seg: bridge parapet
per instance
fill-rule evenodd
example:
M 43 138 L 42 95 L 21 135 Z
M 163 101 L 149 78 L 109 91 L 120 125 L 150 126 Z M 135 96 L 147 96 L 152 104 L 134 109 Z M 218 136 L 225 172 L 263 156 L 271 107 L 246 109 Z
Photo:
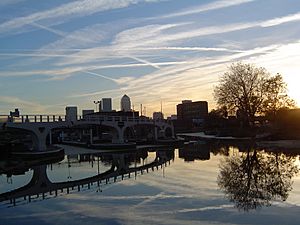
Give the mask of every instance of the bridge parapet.
M 12 122 L 15 123 L 28 123 L 53 122 L 60 122 L 65 121 L 65 116 L 63 115 L 21 115 L 17 117 L 8 115 L 0 115 L 0 123 Z
M 5 123 L 9 121 L 10 116 L 8 115 L 0 115 L 0 123 Z
M 18 123 L 26 123 L 55 122 L 62 122 L 66 121 L 66 119 L 65 115 L 21 115 L 17 117 L 8 115 L 0 115 L 0 123 L 5 123 L 9 122 Z M 169 123 L 169 121 L 165 120 L 154 120 L 149 118 L 139 117 L 133 117 L 111 116 L 106 116 L 92 115 L 88 115 L 83 117 L 79 116 L 76 121 L 98 122 L 104 122 L 102 121 L 109 122 L 127 122 L 146 123 Z
M 149 118 L 139 117 L 131 117 L 113 116 L 106 116 L 92 115 L 88 115 L 82 118 L 83 121 L 96 122 L 101 122 L 105 121 L 114 122 L 128 122 L 147 123 L 168 123 L 168 121 L 166 120 L 154 120 Z

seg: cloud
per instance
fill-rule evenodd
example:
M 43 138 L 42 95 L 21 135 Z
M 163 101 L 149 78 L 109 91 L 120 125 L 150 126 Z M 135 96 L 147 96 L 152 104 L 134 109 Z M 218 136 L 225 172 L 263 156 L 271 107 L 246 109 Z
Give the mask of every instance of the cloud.
M 66 36 L 66 33 L 52 28 L 45 26 L 35 22 L 31 22 L 30 25 L 32 25 L 32 26 L 46 30 L 59 36 L 64 37 Z
M 47 107 L 38 103 L 31 101 L 27 101 L 23 99 L 17 98 L 19 97 L 9 96 L 0 96 L 0 103 L 7 106 L 6 108 L 10 108 L 12 111 L 14 108 L 18 108 L 22 107 L 22 110 L 34 112 L 46 112 L 44 111 L 48 108 Z M 7 111 L 6 113 L 8 113 Z
M 181 26 L 181 24 L 177 24 L 174 26 L 164 28 L 164 25 L 157 25 L 145 26 L 126 30 L 118 34 L 115 39 L 114 44 L 120 47 L 121 46 L 129 48 L 144 47 L 151 47 L 155 46 L 158 47 L 164 45 L 170 46 L 172 43 L 189 39 L 201 37 L 211 35 L 221 34 L 255 28 L 263 28 L 267 26 L 277 26 L 289 22 L 293 22 L 299 20 L 300 14 L 294 14 L 283 17 L 270 19 L 269 20 L 237 23 L 225 24 L 221 26 L 212 26 L 197 28 L 195 24 L 187 23 L 185 25 L 185 31 L 180 31 L 181 29 L 176 32 L 175 29 Z M 194 26 L 187 26 L 192 25 Z
M 230 0 L 232 1 L 224 0 L 220 0 L 222 1 L 217 1 L 203 5 L 202 5 L 198 7 L 194 7 L 191 9 L 187 9 L 183 11 L 178 12 L 169 14 L 159 17 L 160 18 L 169 18 L 181 16 L 185 16 L 187 15 L 199 13 L 208 11 L 220 9 L 243 4 L 255 1 L 256 0 Z
M 291 22 L 299 21 L 300 19 L 300 11 L 299 13 L 293 14 L 286 16 L 273 19 L 266 21 L 261 24 L 262 27 L 269 27 L 278 25 L 286 23 Z
M 47 21 L 48 25 L 55 25 L 63 23 L 68 20 L 72 18 L 87 16 L 92 14 L 109 10 L 124 8 L 136 3 L 142 2 L 142 0 L 84 0 L 80 1 L 74 1 L 69 3 L 63 4 L 57 7 L 47 10 L 39 12 L 36 12 L 27 16 L 19 17 L 10 20 L 0 24 L 0 33 L 4 33 L 21 28 L 26 25 L 41 21 Z
M 120 95 L 123 91 L 134 97 L 136 102 L 141 102 L 145 105 L 151 105 L 154 111 L 159 109 L 159 99 L 162 97 L 165 103 L 164 111 L 168 114 L 174 113 L 174 104 L 168 102 L 180 101 L 185 96 L 192 99 L 197 99 L 209 100 L 211 104 L 210 107 L 214 107 L 213 101 L 212 97 L 208 98 L 207 93 L 211 93 L 213 88 L 214 83 L 218 81 L 218 76 L 222 74 L 230 63 L 237 60 L 248 59 L 253 56 L 271 54 L 282 46 L 271 45 L 263 47 L 252 49 L 227 56 L 223 56 L 191 59 L 182 65 L 175 65 L 160 69 L 156 71 L 135 79 L 131 79 L 123 83 L 119 83 L 120 88 L 109 91 L 109 94 L 115 94 Z M 73 97 L 85 97 L 104 94 L 100 92 L 73 95 Z M 179 92 L 178 91 L 178 87 L 184 87 Z
M 212 26 L 199 28 L 185 27 L 192 24 L 190 23 L 157 24 L 131 28 L 118 33 L 115 37 L 111 45 L 99 47 L 94 47 L 90 49 L 86 49 L 70 54 L 70 52 L 65 52 L 65 57 L 60 60 L 57 65 L 61 66 L 69 64 L 78 64 L 97 62 L 109 57 L 122 58 L 129 57 L 159 70 L 159 66 L 144 57 L 139 57 L 135 54 L 142 54 L 147 57 L 147 55 L 156 54 L 152 51 L 194 51 L 207 51 L 230 52 L 237 52 L 240 50 L 224 48 L 195 47 L 188 47 L 176 46 L 179 42 L 183 42 L 187 39 L 198 38 L 204 36 L 221 34 L 259 27 L 265 28 L 264 27 L 271 24 L 273 26 L 298 20 L 299 15 L 297 14 L 287 16 L 263 21 L 257 21 L 245 23 L 236 23 L 219 26 Z M 40 49 L 46 58 L 48 53 L 50 56 L 52 52 L 62 47 L 69 48 L 81 46 L 83 47 L 96 44 L 97 46 L 106 35 L 100 29 L 102 25 L 98 24 L 74 32 L 64 38 L 44 47 L 46 50 Z M 62 55 L 52 53 L 54 57 Z M 184 26 L 185 31 L 181 31 Z M 92 31 L 93 35 L 90 35 Z

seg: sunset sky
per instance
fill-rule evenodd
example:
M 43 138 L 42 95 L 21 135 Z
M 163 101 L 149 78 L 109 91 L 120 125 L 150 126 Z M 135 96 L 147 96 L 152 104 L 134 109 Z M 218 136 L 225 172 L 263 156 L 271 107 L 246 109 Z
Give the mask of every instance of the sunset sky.
M 201 0 L 84 0 L 80 1 L 60 0 L 43 1 L 39 0 L 0 0 L 0 114 L 5 114 L 17 107 L 23 113 L 64 114 L 65 105 L 77 105 L 80 109 L 96 109 L 93 101 L 106 97 L 113 97 L 113 108 L 118 110 L 120 99 L 125 93 L 129 96 L 136 109 L 140 109 L 141 102 L 146 108 L 147 116 L 160 109 L 160 102 L 162 101 L 164 115 L 176 114 L 176 105 L 184 99 L 208 101 L 210 110 L 216 106 L 212 94 L 219 77 L 225 72 L 230 64 L 237 61 L 248 62 L 264 67 L 273 74 L 281 73 L 288 84 L 290 96 L 300 103 L 300 0 L 219 0 L 213 1 Z

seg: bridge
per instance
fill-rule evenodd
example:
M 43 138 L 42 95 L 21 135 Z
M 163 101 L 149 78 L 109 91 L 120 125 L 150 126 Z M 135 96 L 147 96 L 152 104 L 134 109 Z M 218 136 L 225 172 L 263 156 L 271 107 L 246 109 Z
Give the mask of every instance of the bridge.
M 159 169 L 159 167 L 167 166 L 167 164 L 174 160 L 174 150 L 167 150 L 163 151 L 156 151 L 156 158 L 151 162 L 141 166 L 129 167 L 129 164 L 125 162 L 126 154 L 120 154 L 116 153 L 111 155 L 113 159 L 111 168 L 104 172 L 91 177 L 78 180 L 61 182 L 54 183 L 50 181 L 47 175 L 47 166 L 45 165 L 33 167 L 33 175 L 29 183 L 22 187 L 5 193 L 0 194 L 0 202 L 4 202 L 6 204 L 14 206 L 23 202 L 28 203 L 41 199 L 47 199 L 52 197 L 56 197 L 60 194 L 64 193 L 68 194 L 74 191 L 78 191 L 89 189 L 95 186 L 99 188 L 101 183 L 105 185 L 111 182 L 116 182 L 140 174 L 147 173 L 151 170 Z
M 80 117 L 75 120 L 67 120 L 64 116 L 50 115 L 21 115 L 17 117 L 13 117 L 6 115 L 0 115 L 0 130 L 21 130 L 29 132 L 33 138 L 34 149 L 37 151 L 46 151 L 47 147 L 46 141 L 48 136 L 50 145 L 52 144 L 52 132 L 54 129 L 79 128 L 85 126 L 102 126 L 111 128 L 113 137 L 112 142 L 117 144 L 121 144 L 125 143 L 124 135 L 127 128 L 131 128 L 137 125 L 145 125 L 153 127 L 155 140 L 158 140 L 158 132 L 161 131 L 165 134 L 168 128 L 169 129 L 172 137 L 175 137 L 173 124 L 165 120 L 156 120 L 140 117 L 135 118 L 133 117 L 107 116 L 102 116 L 94 114 L 86 115 L 84 118 Z M 93 143 L 93 132 L 90 128 L 90 143 Z

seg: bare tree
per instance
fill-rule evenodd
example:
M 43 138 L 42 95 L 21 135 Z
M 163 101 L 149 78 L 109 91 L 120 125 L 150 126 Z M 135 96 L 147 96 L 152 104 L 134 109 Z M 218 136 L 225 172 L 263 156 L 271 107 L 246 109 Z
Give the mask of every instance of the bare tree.
M 285 201 L 288 197 L 288 193 L 292 190 L 292 177 L 298 173 L 299 169 L 294 163 L 295 161 L 295 157 L 290 157 L 280 153 L 263 153 L 261 152 L 248 150 L 246 153 L 242 153 L 238 156 L 228 157 L 220 163 L 220 173 L 218 177 L 218 184 L 230 201 L 234 202 L 237 208 L 246 211 L 264 206 L 270 206 L 272 200 L 281 200 Z
M 230 113 L 237 113 L 244 121 L 248 126 L 253 122 L 256 115 L 266 113 L 270 110 L 276 110 L 283 106 L 288 106 L 293 104 L 288 104 L 289 98 L 286 93 L 286 84 L 283 80 L 282 76 L 278 74 L 276 76 L 272 76 L 267 72 L 265 68 L 255 66 L 251 64 L 246 64 L 239 62 L 237 63 L 233 63 L 220 79 L 219 83 L 214 90 L 214 96 L 219 107 L 226 107 Z
M 268 79 L 268 81 L 265 86 L 266 98 L 263 103 L 263 111 L 264 111 L 266 115 L 268 115 L 269 119 L 274 119 L 279 110 L 285 108 L 295 107 L 295 101 L 290 98 L 287 94 L 287 85 L 284 81 L 282 76 L 281 75 L 277 73 L 278 74 Z

